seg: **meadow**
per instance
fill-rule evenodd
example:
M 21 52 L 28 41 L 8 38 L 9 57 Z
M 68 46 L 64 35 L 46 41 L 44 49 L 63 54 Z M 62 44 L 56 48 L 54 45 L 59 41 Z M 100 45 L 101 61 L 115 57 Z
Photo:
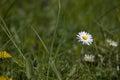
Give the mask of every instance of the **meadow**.
M 0 3 L 0 80 L 120 80 L 120 47 L 119 42 L 120 44 L 120 0 L 1 0 Z

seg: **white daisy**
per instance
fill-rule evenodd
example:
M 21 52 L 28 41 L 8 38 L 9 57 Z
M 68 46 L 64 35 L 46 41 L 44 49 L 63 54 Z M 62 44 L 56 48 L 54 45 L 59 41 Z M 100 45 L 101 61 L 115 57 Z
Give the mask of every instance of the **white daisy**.
M 117 47 L 118 45 L 118 43 L 110 39 L 105 40 L 107 41 L 107 42 L 110 46 Z
M 94 55 L 86 54 L 85 53 L 84 61 L 89 62 L 94 62 Z
M 80 43 L 80 40 L 83 44 L 87 44 L 88 45 L 92 44 L 93 40 L 92 36 L 88 33 L 83 31 L 84 32 L 80 32 L 77 34 L 77 38 Z

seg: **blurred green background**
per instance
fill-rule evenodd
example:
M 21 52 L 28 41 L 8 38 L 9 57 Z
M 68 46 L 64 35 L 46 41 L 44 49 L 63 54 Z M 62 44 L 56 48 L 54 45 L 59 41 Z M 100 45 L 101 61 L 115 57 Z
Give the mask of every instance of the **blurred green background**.
M 0 32 L 0 50 L 6 50 L 14 57 L 10 60 L 1 60 L 0 70 L 0 74 L 13 77 L 13 80 L 61 80 L 75 80 L 119 80 L 120 73 L 116 71 L 116 65 L 119 65 L 119 61 L 115 63 L 116 59 L 116 54 L 120 55 L 119 54 L 120 47 L 119 46 L 115 49 L 110 47 L 111 48 L 106 47 L 106 43 L 104 42 L 107 38 L 111 38 L 114 40 L 119 42 L 120 38 L 120 0 L 0 0 L 0 14 L 1 20 L 0 18 L 1 23 Z M 82 58 L 81 54 L 81 49 L 82 45 L 78 42 L 76 38 L 76 34 L 81 31 L 87 31 L 92 35 L 97 47 L 98 51 L 104 58 L 108 66 L 104 67 L 98 66 L 99 62 L 99 58 L 96 62 L 90 69 L 78 60 Z M 84 52 L 88 53 L 92 53 L 98 56 L 95 51 L 96 49 L 92 47 L 85 46 Z M 108 63 L 106 56 L 108 56 L 110 52 L 115 54 L 112 55 L 114 59 L 110 58 L 110 63 Z M 4 30 L 6 24 L 8 29 L 7 33 Z M 43 40 L 44 46 L 39 39 L 39 36 Z M 26 59 L 23 58 L 20 52 L 24 55 Z M 47 53 L 44 44 L 48 49 Z M 11 33 L 9 38 L 7 34 Z M 12 43 L 14 42 L 17 46 L 17 47 Z M 100 65 L 104 65 L 101 62 Z M 89 74 L 89 69 L 91 72 Z M 69 72 L 71 72 L 70 74 L 69 76 Z M 105 70 L 102 69 L 105 68 Z

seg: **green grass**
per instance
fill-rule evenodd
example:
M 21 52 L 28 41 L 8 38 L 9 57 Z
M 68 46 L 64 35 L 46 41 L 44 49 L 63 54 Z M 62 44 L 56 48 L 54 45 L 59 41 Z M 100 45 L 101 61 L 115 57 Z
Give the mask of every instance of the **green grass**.
M 117 71 L 117 66 L 120 66 L 120 44 L 116 47 L 109 46 L 106 42 L 106 39 L 111 38 L 119 43 L 120 37 L 119 39 L 120 33 L 120 1 L 118 0 L 79 0 L 23 0 L 25 1 L 17 0 L 1 0 L 0 5 L 0 47 L 0 51 L 4 50 L 10 53 L 12 57 L 11 59 L 0 59 L 0 75 L 13 78 L 13 80 L 119 80 L 120 76 L 120 71 Z M 94 41 L 92 45 L 88 46 L 81 43 L 77 41 L 76 36 L 80 31 L 85 31 L 89 33 L 93 36 Z M 85 62 L 83 59 L 85 54 L 91 54 L 95 55 L 95 62 L 91 63 Z

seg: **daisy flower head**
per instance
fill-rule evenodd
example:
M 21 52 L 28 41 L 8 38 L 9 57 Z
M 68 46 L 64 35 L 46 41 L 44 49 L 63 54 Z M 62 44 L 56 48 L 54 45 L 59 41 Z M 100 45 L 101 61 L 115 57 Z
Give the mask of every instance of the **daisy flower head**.
M 110 46 L 117 47 L 118 46 L 118 42 L 116 42 L 110 39 L 107 39 L 106 41 Z
M 84 61 L 89 62 L 94 62 L 94 55 L 86 54 L 85 53 L 84 60 Z
M 92 36 L 88 33 L 83 31 L 84 32 L 79 32 L 77 35 L 77 37 L 78 41 L 83 43 L 84 44 L 88 45 L 92 44 L 93 40 Z

